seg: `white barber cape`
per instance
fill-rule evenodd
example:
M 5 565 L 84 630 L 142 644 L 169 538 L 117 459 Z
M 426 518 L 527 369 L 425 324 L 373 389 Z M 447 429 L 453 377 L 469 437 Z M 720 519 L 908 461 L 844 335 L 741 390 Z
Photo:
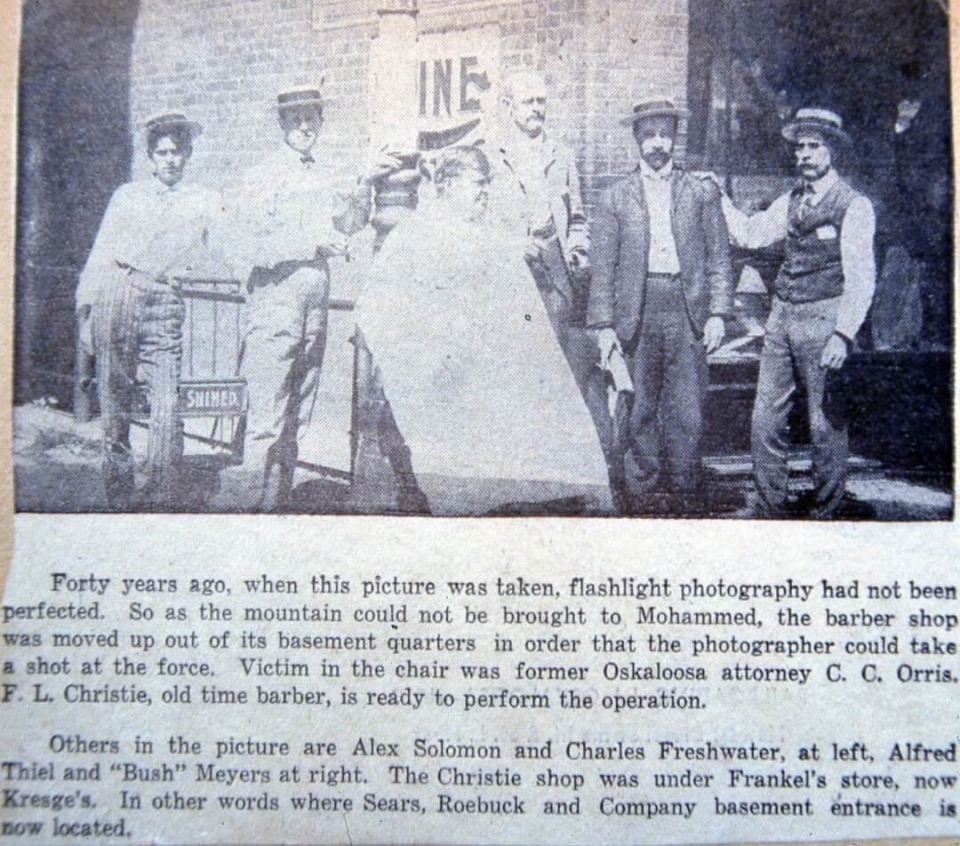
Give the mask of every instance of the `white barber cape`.
M 594 425 L 558 343 L 519 244 L 507 243 L 505 234 L 480 223 L 458 222 L 442 218 L 442 202 L 436 208 L 419 212 L 392 232 L 377 258 L 371 278 L 357 301 L 356 319 L 377 368 L 400 431 L 410 449 L 418 481 L 425 474 L 464 479 L 512 480 L 517 485 L 501 488 L 512 502 L 585 495 L 592 510 L 607 511 L 611 506 L 606 465 Z M 523 482 L 547 483 L 530 487 Z

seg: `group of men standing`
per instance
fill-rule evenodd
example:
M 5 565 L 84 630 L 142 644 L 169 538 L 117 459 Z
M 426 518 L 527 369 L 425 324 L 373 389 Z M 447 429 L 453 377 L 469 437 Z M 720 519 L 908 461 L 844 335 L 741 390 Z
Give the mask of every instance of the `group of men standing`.
M 529 237 L 527 256 L 562 345 L 600 432 L 621 510 L 629 514 L 702 514 L 706 508 L 701 449 L 708 375 L 706 356 L 720 347 L 733 314 L 735 287 L 729 245 L 755 250 L 783 242 L 785 258 L 774 284 L 753 415 L 752 448 L 756 494 L 741 514 L 774 517 L 788 515 L 787 418 L 799 387 L 806 393 L 813 459 L 812 517 L 831 517 L 842 502 L 848 455 L 847 423 L 841 403 L 824 403 L 829 374 L 843 367 L 871 303 L 875 284 L 873 205 L 838 174 L 834 162 L 851 143 L 838 115 L 825 109 L 801 109 L 783 128 L 784 140 L 794 148 L 798 185 L 754 218 L 743 214 L 721 190 L 719 179 L 683 172 L 673 156 L 684 111 L 665 99 L 638 103 L 625 122 L 632 130 L 641 158 L 636 170 L 602 192 L 587 222 L 572 154 L 545 131 L 546 93 L 542 79 L 528 73 L 513 79 L 506 91 L 513 128 L 500 152 L 500 182 L 513 192 Z M 632 396 L 613 418 L 605 412 L 603 371 L 611 372 L 615 356 L 623 357 L 632 385 Z M 585 321 L 576 321 L 578 296 L 586 299 Z
M 721 346 L 733 311 L 734 289 L 730 243 L 752 249 L 783 241 L 786 259 L 775 281 L 753 416 L 752 439 L 757 494 L 748 514 L 782 516 L 787 510 L 787 415 L 799 385 L 806 393 L 813 449 L 814 516 L 831 516 L 842 499 L 847 458 L 846 423 L 823 403 L 827 374 L 842 367 L 871 302 L 874 280 L 872 204 L 838 175 L 833 164 L 840 148 L 850 143 L 837 114 L 821 109 L 801 109 L 782 132 L 795 151 L 799 182 L 759 216 L 745 217 L 722 192 L 718 180 L 684 172 L 673 158 L 683 112 L 665 100 L 640 103 L 627 119 L 640 153 L 639 167 L 603 192 L 587 219 L 573 153 L 546 130 L 547 93 L 542 76 L 522 72 L 506 84 L 504 132 L 486 151 L 493 167 L 489 205 L 510 231 L 525 238 L 525 257 L 570 368 L 597 428 L 621 511 L 630 514 L 695 514 L 705 512 L 701 451 L 708 354 Z M 330 283 L 328 258 L 346 252 L 346 238 L 369 223 L 374 185 L 402 165 L 385 153 L 347 187 L 315 149 L 324 112 L 319 90 L 298 89 L 280 93 L 276 103 L 284 142 L 274 156 L 245 176 L 235 207 L 227 210 L 213 193 L 180 181 L 200 128 L 180 114 L 162 114 L 147 123 L 147 153 L 155 170 L 150 178 L 121 187 L 111 201 L 76 294 L 81 327 L 96 358 L 105 441 L 107 494 L 113 507 L 174 506 L 182 433 L 175 414 L 183 303 L 175 283 L 176 262 L 229 216 L 225 248 L 249 299 L 238 372 L 248 385 L 249 402 L 243 464 L 224 472 L 214 509 L 274 510 L 290 486 L 297 457 L 297 442 L 323 362 Z M 132 392 L 138 378 L 148 383 L 151 411 L 146 487 L 136 493 L 128 434 Z M 619 366 L 633 384 L 610 414 L 608 382 Z

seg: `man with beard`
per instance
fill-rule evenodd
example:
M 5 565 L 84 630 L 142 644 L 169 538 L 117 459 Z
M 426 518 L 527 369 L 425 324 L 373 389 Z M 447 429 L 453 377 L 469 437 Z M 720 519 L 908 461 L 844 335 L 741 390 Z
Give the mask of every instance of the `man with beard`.
M 85 351 L 96 356 L 97 382 L 104 439 L 104 477 L 108 504 L 113 509 L 146 508 L 170 508 L 177 503 L 176 483 L 183 445 L 182 426 L 176 415 L 177 389 L 182 353 L 182 326 L 186 307 L 175 283 L 176 272 L 185 270 L 189 254 L 206 243 L 208 230 L 221 208 L 218 194 L 203 187 L 182 181 L 200 126 L 178 113 L 161 113 L 145 123 L 147 153 L 154 171 L 150 177 L 121 186 L 113 195 L 80 278 L 76 296 L 79 331 Z M 146 482 L 140 492 L 135 489 L 134 463 L 130 442 L 130 427 L 137 403 L 138 380 L 145 383 L 150 409 Z
M 263 163 L 246 174 L 238 198 L 234 231 L 227 236 L 240 279 L 247 278 L 247 314 L 238 372 L 247 383 L 248 403 L 243 464 L 221 473 L 221 491 L 211 506 L 216 510 L 275 510 L 289 493 L 298 456 L 298 432 L 307 421 L 320 374 L 326 343 L 330 281 L 328 258 L 346 254 L 348 236 L 366 226 L 370 216 L 372 183 L 397 165 L 396 159 L 385 155 L 352 184 L 343 185 L 332 162 L 316 161 L 314 150 L 323 121 L 323 103 L 319 89 L 308 87 L 279 92 L 277 99 L 278 117 L 284 144 Z
M 626 501 L 630 513 L 693 514 L 703 509 L 700 449 L 707 378 L 706 355 L 719 347 L 725 334 L 724 318 L 733 310 L 733 284 L 727 233 L 716 187 L 682 172 L 674 163 L 673 152 L 682 111 L 664 100 L 640 103 L 626 123 L 631 125 L 642 158 L 637 170 L 604 192 L 596 206 L 591 235 L 592 278 L 586 324 L 598 330 L 601 361 L 608 362 L 613 355 L 625 354 L 636 394 L 624 436 Z
M 774 282 L 772 307 L 766 328 L 752 422 L 752 453 L 758 502 L 747 510 L 747 516 L 782 516 L 788 512 L 788 474 L 786 431 L 791 405 L 799 384 L 805 389 L 812 449 L 813 494 L 810 515 L 822 519 L 833 515 L 844 495 L 848 456 L 847 420 L 839 403 L 824 403 L 828 376 L 842 369 L 870 307 L 875 289 L 874 216 L 873 204 L 841 178 L 834 167 L 838 152 L 851 143 L 838 114 L 823 108 L 804 108 L 783 128 L 783 136 L 793 147 L 799 179 L 795 188 L 778 198 L 767 210 L 748 218 L 725 195 L 722 204 L 733 243 L 754 250 L 784 241 L 786 257 Z

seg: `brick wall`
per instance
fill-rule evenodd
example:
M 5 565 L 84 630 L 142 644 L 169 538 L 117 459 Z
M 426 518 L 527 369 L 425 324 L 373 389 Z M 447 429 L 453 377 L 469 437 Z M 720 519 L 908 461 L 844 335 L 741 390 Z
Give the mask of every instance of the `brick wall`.
M 622 119 L 629 115 L 633 104 L 641 100 L 666 97 L 678 105 L 685 105 L 687 70 L 687 0 L 645 0 L 641 3 L 624 0 L 588 0 L 588 20 L 587 24 L 584 135 L 585 178 L 590 189 L 594 190 L 629 169 L 636 160 L 635 145 L 629 128 L 621 125 Z
M 375 28 L 357 25 L 325 33 L 312 28 L 312 0 L 143 0 L 132 57 L 131 114 L 135 124 L 157 110 L 182 107 L 205 126 L 204 137 L 197 143 L 192 168 L 194 177 L 217 186 L 230 185 L 241 171 L 259 161 L 280 139 L 275 110 L 275 92 L 285 87 L 322 81 L 329 100 L 321 145 L 339 160 L 356 161 L 356 151 L 362 147 L 367 117 L 365 105 L 369 43 Z M 141 153 L 133 166 L 142 175 L 148 169 Z
M 333 0 L 142 0 L 132 58 L 131 113 L 136 124 L 158 109 L 183 108 L 206 126 L 192 165 L 194 176 L 216 186 L 230 185 L 240 171 L 256 162 L 279 141 L 272 98 L 280 87 L 323 80 L 330 101 L 321 145 L 348 170 L 357 170 L 365 156 L 369 119 L 367 98 L 370 45 L 377 29 L 374 0 L 331 4 Z M 545 71 L 550 95 L 548 127 L 578 151 L 588 196 L 631 166 L 636 154 L 628 128 L 619 124 L 637 99 L 664 94 L 684 103 L 687 71 L 687 0 L 420 0 L 418 26 L 423 33 L 499 24 L 501 73 L 520 67 L 535 67 Z M 134 173 L 141 175 L 147 170 L 141 151 L 135 154 Z

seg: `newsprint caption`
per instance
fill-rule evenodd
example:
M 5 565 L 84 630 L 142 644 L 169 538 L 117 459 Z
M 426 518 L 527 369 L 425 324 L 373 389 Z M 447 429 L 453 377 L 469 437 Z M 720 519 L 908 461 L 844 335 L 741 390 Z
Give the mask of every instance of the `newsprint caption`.
M 249 530 L 203 542 L 211 564 L 198 565 L 195 540 L 153 520 L 125 535 L 89 533 L 91 518 L 68 518 L 59 536 L 23 530 L 2 612 L 2 832 L 7 842 L 387 842 L 650 843 L 957 834 L 958 830 L 957 639 L 960 617 L 952 560 L 912 567 L 921 551 L 904 549 L 898 566 L 838 564 L 856 546 L 882 551 L 859 534 L 816 538 L 803 557 L 768 546 L 766 568 L 735 566 L 748 545 L 729 532 L 719 553 L 702 540 L 680 540 L 667 550 L 654 532 L 616 549 L 556 543 L 556 526 L 445 527 L 429 540 L 443 545 L 456 533 L 463 541 L 433 559 L 429 542 L 413 553 L 411 521 L 395 521 L 382 546 L 362 543 L 363 525 L 285 523 L 271 553 L 253 552 Z

